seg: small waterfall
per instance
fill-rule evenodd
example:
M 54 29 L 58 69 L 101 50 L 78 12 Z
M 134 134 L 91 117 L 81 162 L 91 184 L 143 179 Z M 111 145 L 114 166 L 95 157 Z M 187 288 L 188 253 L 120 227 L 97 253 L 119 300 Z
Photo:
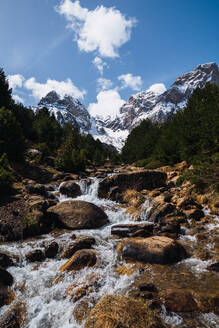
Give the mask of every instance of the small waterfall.
M 78 184 L 80 187 L 83 196 L 84 195 L 89 195 L 93 198 L 98 198 L 98 188 L 100 180 L 101 179 L 95 178 L 90 178 L 88 179 L 82 179 L 82 180 L 78 182 Z

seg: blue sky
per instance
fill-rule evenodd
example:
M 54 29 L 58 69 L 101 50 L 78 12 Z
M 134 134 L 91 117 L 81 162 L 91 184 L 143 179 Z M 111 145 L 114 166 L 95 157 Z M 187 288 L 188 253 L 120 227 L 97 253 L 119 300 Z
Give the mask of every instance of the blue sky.
M 111 114 L 115 114 L 120 105 L 134 93 L 148 88 L 152 85 L 158 83 L 157 89 L 164 90 L 163 83 L 167 88 L 177 76 L 193 69 L 199 64 L 214 61 L 219 63 L 219 0 L 185 0 L 181 1 L 171 0 L 101 0 L 83 0 L 79 1 L 67 0 L 0 0 L 0 64 L 4 69 L 14 89 L 14 95 L 17 100 L 22 99 L 26 105 L 33 105 L 37 103 L 40 97 L 53 88 L 62 96 L 67 93 L 77 97 L 90 109 L 93 114 L 112 110 Z

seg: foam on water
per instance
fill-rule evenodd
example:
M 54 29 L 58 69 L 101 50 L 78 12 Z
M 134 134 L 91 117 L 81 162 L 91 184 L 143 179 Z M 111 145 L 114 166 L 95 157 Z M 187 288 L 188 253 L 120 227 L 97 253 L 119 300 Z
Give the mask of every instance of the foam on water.
M 108 294 L 123 294 L 134 279 L 134 275 L 130 276 L 120 276 L 114 271 L 119 262 L 116 250 L 116 243 L 113 239 L 107 240 L 111 235 L 111 225 L 119 223 L 131 223 L 129 216 L 125 214 L 125 210 L 112 201 L 98 198 L 97 196 L 99 180 L 95 178 L 89 186 L 83 179 L 79 184 L 84 194 L 76 199 L 91 202 L 103 207 L 110 221 L 108 225 L 99 229 L 75 231 L 77 236 L 93 236 L 96 240 L 97 261 L 97 265 L 92 268 L 86 268 L 78 272 L 59 273 L 59 267 L 67 261 L 60 258 L 46 260 L 39 265 L 35 263 L 26 263 L 25 254 L 34 248 L 41 248 L 43 241 L 48 241 L 55 240 L 49 235 L 42 236 L 34 241 L 24 241 L 21 243 L 9 243 L 0 247 L 20 257 L 21 266 L 10 267 L 8 270 L 15 278 L 15 283 L 14 287 L 16 294 L 26 301 L 27 305 L 27 323 L 25 328 L 81 328 L 84 324 L 78 324 L 73 317 L 72 312 L 79 301 L 72 303 L 70 299 L 65 297 L 65 289 L 75 282 L 79 286 L 85 285 L 92 274 L 97 276 L 98 286 L 88 297 L 98 300 L 102 296 Z M 67 244 L 70 240 L 70 232 L 54 238 L 60 244 Z M 59 200 L 61 202 L 72 198 L 67 198 L 63 195 L 60 195 Z M 54 279 L 61 277 L 59 283 L 54 283 Z M 5 307 L 0 310 L 0 315 L 5 309 Z
M 138 273 L 137 272 L 130 276 L 125 275 L 121 276 L 115 272 L 115 268 L 121 264 L 116 251 L 116 246 L 118 242 L 111 238 L 111 228 L 113 224 L 129 223 L 133 223 L 130 216 L 125 213 L 125 209 L 111 200 L 101 199 L 98 198 L 98 190 L 99 180 L 95 178 L 88 180 L 82 180 L 78 183 L 83 194 L 76 199 L 93 203 L 102 208 L 108 216 L 110 223 L 99 229 L 95 229 L 75 231 L 77 236 L 91 236 L 95 238 L 96 242 L 95 248 L 97 253 L 97 263 L 95 267 L 82 269 L 78 272 L 70 272 L 60 273 L 58 268 L 67 261 L 58 257 L 52 259 L 48 259 L 40 264 L 32 263 L 26 263 L 25 254 L 33 249 L 42 248 L 42 242 L 57 241 L 59 245 L 66 245 L 70 240 L 71 231 L 54 238 L 50 235 L 41 236 L 30 241 L 6 243 L 0 247 L 18 256 L 19 262 L 17 266 L 11 267 L 7 270 L 15 277 L 14 289 L 18 297 L 25 300 L 27 305 L 27 322 L 25 328 L 82 328 L 84 323 L 78 324 L 74 319 L 72 313 L 75 307 L 79 304 L 81 300 L 74 303 L 65 295 L 66 288 L 73 284 L 78 288 L 86 285 L 91 276 L 96 277 L 96 287 L 92 289 L 91 293 L 82 299 L 89 301 L 88 297 L 96 301 L 106 294 L 116 294 L 120 295 L 125 294 L 128 288 Z M 205 271 L 210 262 L 192 258 L 184 260 L 181 263 L 195 273 L 198 274 Z M 180 315 L 173 313 L 167 313 L 164 306 L 162 309 L 162 316 L 166 323 L 171 324 L 176 327 L 182 324 L 183 319 Z M 215 316 L 211 314 L 204 314 L 202 318 L 205 322 L 207 327 L 216 327 L 214 324 Z M 150 208 L 147 200 L 142 206 L 141 223 L 147 220 Z M 183 236 L 182 239 L 189 239 L 193 243 L 197 242 L 195 238 L 191 236 Z M 61 194 L 58 198 L 60 202 L 70 199 Z M 8 308 L 5 306 L 0 309 L 0 315 Z

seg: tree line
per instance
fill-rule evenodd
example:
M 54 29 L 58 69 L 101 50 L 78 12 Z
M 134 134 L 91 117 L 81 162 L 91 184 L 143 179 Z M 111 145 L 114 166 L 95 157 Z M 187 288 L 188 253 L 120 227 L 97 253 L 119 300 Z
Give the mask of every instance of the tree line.
M 35 115 L 32 109 L 20 104 L 15 103 L 12 97 L 12 90 L 9 86 L 8 81 L 3 69 L 0 68 L 0 184 L 5 188 L 3 181 L 10 180 L 7 169 L 8 163 L 15 161 L 23 161 L 26 155 L 27 148 L 34 148 L 40 151 L 39 162 L 44 163 L 49 156 L 54 157 L 54 165 L 56 169 L 63 170 L 68 172 L 77 173 L 85 170 L 87 165 L 96 164 L 94 165 L 104 164 L 107 158 L 113 162 L 118 161 L 118 156 L 115 150 L 103 144 L 99 140 L 95 140 L 91 135 L 82 135 L 76 126 L 69 123 L 62 126 L 57 121 L 54 116 L 50 114 L 47 108 L 42 108 Z
M 138 166 L 143 166 L 147 168 L 155 168 L 166 165 L 172 165 L 178 162 L 185 161 L 194 165 L 194 169 L 190 174 L 195 174 L 193 178 L 200 185 L 215 183 L 219 186 L 219 87 L 214 84 L 207 83 L 203 89 L 197 88 L 193 93 L 184 109 L 169 117 L 165 123 L 160 124 L 149 120 L 145 120 L 138 126 L 131 131 L 122 150 L 122 160 L 127 163 L 134 163 Z M 213 182 L 210 176 L 214 177 Z

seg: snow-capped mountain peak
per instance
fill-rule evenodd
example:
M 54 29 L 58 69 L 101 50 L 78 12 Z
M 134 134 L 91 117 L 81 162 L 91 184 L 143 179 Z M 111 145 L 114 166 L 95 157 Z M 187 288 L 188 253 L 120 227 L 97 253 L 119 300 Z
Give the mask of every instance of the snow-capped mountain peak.
M 87 110 L 78 99 L 72 97 L 66 94 L 62 99 L 55 91 L 51 91 L 44 97 L 40 101 L 37 106 L 33 108 L 35 112 L 39 111 L 41 108 L 46 107 L 50 113 L 54 115 L 61 125 L 63 125 L 68 122 L 70 122 L 79 128 L 81 132 L 89 131 L 91 127 L 90 116 Z
M 191 95 L 196 88 L 203 88 L 207 82 L 214 83 L 219 85 L 219 69 L 216 63 L 199 64 L 193 71 L 179 76 L 166 92 L 163 84 L 156 84 L 157 88 L 151 88 L 131 96 L 127 102 L 121 107 L 118 115 L 113 118 L 109 116 L 105 118 L 97 117 L 91 117 L 87 110 L 78 99 L 66 95 L 64 98 L 60 98 L 58 94 L 54 91 L 49 92 L 46 97 L 42 98 L 38 105 L 33 108 L 36 112 L 43 107 L 47 107 L 51 114 L 54 114 L 56 118 L 62 125 L 66 122 L 71 122 L 80 128 L 81 133 L 91 133 L 96 139 L 98 138 L 105 143 L 112 144 L 120 151 L 130 131 L 144 119 L 150 119 L 153 121 L 163 122 L 172 114 L 185 107 Z

